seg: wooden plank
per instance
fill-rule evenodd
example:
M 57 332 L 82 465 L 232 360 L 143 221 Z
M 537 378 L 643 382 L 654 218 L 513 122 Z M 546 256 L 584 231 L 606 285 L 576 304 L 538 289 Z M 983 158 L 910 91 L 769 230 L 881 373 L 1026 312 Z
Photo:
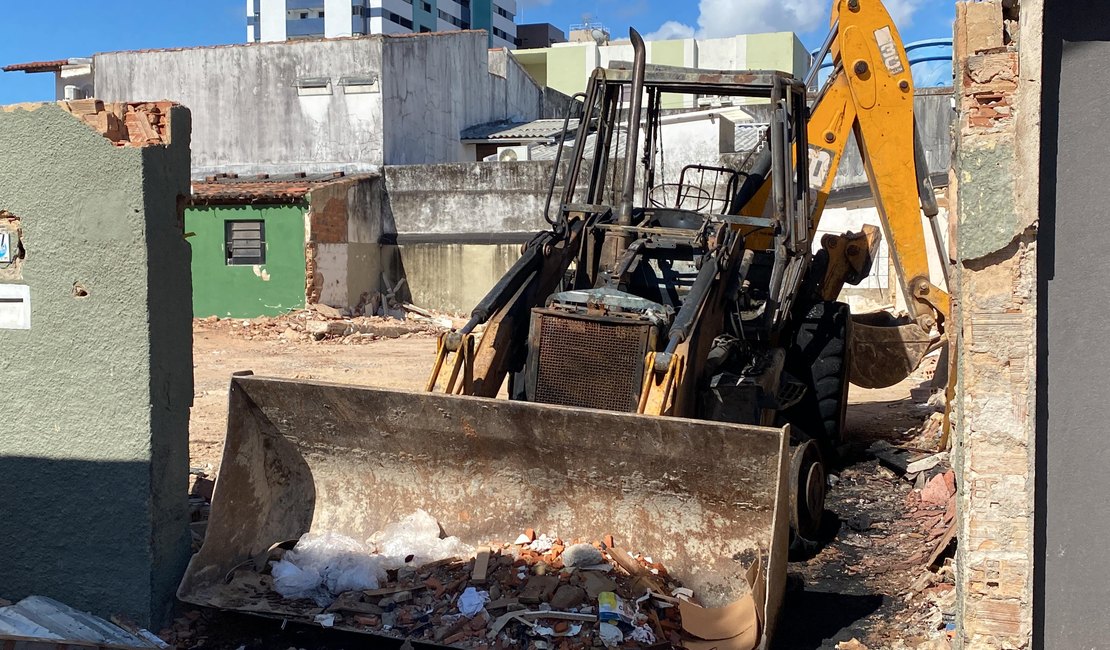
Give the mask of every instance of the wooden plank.
M 956 522 L 953 520 L 945 534 L 939 541 L 936 547 L 930 556 L 926 566 L 933 566 L 944 552 L 955 537 L 957 531 Z

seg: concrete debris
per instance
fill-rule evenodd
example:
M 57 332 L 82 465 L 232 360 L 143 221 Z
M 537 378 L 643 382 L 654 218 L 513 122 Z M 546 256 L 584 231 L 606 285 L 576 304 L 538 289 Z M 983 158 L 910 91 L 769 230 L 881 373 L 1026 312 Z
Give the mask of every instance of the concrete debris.
M 324 304 L 314 304 L 309 305 L 309 309 L 328 319 L 342 319 L 346 316 L 338 309 Z
M 575 567 L 586 567 L 603 563 L 604 559 L 601 551 L 589 544 L 577 544 L 566 548 L 562 556 L 562 560 L 566 566 Z
M 149 632 L 132 625 L 130 630 L 88 613 L 82 612 L 55 600 L 41 596 L 31 596 L 11 605 L 0 608 L 0 641 L 5 637 L 20 637 L 31 647 L 52 647 L 73 646 L 77 647 L 150 648 L 169 648 L 167 644 Z M 23 647 L 18 641 L 11 647 Z M 35 644 L 34 640 L 41 640 L 43 644 Z
M 305 341 L 332 344 L 364 344 L 383 339 L 435 336 L 449 329 L 462 327 L 466 322 L 439 314 L 431 318 L 412 314 L 405 320 L 375 316 L 345 316 L 344 312 L 322 305 L 314 305 L 310 308 L 279 316 L 244 319 L 211 316 L 194 320 L 194 331 L 224 330 L 248 340 L 273 340 L 293 342 Z

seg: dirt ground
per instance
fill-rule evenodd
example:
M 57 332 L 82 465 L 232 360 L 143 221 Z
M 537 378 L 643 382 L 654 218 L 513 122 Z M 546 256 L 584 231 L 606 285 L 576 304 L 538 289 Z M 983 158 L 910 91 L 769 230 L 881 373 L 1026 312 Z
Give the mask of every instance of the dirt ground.
M 233 372 L 251 370 L 257 375 L 344 383 L 402 390 L 422 390 L 435 355 L 436 339 L 433 333 L 421 331 L 357 343 L 346 338 L 317 341 L 306 335 L 282 336 L 246 334 L 243 327 L 231 327 L 236 321 L 221 321 L 217 326 L 199 321 L 194 329 L 194 399 L 190 424 L 190 465 L 215 475 L 219 466 L 226 427 L 228 385 Z
M 926 518 L 943 516 L 921 508 L 913 485 L 882 466 L 866 450 L 876 439 L 911 447 L 933 409 L 910 400 L 910 389 L 920 383 L 920 377 L 884 390 L 851 389 L 845 450 L 829 492 L 824 533 L 818 547 L 791 559 L 785 602 L 775 646 L 779 648 L 836 648 L 838 643 L 859 639 L 865 646 L 842 645 L 849 648 L 948 648 L 944 630 L 954 608 L 950 566 L 931 572 L 920 558 L 938 543 Z M 227 387 L 232 372 L 250 369 L 257 375 L 328 381 L 404 390 L 421 391 L 434 358 L 436 338 L 428 328 L 406 333 L 388 331 L 389 336 L 360 335 L 317 341 L 310 334 L 271 324 L 241 321 L 197 322 L 194 332 L 195 396 L 190 429 L 191 465 L 213 476 L 218 473 L 227 413 Z M 280 643 L 322 648 L 360 645 L 306 630 Z M 242 648 L 269 647 L 280 638 L 265 622 L 242 623 L 256 630 L 257 645 L 245 639 Z M 219 615 L 203 613 L 211 625 L 222 627 Z

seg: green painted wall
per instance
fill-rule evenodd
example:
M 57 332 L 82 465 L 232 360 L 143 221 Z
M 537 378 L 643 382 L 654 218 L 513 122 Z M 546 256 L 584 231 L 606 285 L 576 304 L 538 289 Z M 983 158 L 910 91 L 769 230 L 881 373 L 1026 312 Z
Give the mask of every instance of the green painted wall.
M 200 206 L 186 209 L 186 231 L 196 233 L 188 239 L 192 247 L 193 313 L 195 317 L 217 316 L 250 318 L 265 315 L 276 315 L 304 306 L 306 273 L 305 244 L 305 218 L 307 204 L 296 205 Z M 266 244 L 265 265 L 226 265 L 225 238 L 225 222 L 231 220 L 259 220 L 263 220 Z
M 805 70 L 796 70 L 795 45 L 798 41 L 794 34 L 790 32 L 747 34 L 746 61 L 746 68 L 753 70 L 776 70 L 791 73 L 797 76 L 805 73 Z
M 188 421 L 193 394 L 189 248 L 183 237 L 177 200 L 190 194 L 189 111 L 178 106 L 169 110 L 170 145 L 119 147 L 55 104 L 0 108 L 0 208 L 20 217 L 26 255 L 20 276 L 2 280 L 30 287 L 31 319 L 30 330 L 0 329 L 0 373 L 3 377 L 3 432 L 0 436 L 0 549 L 0 593 L 12 600 L 38 593 L 105 617 L 120 614 L 154 630 L 164 624 L 189 555 L 188 508 Z
M 687 40 L 671 40 L 669 41 L 657 41 L 652 43 L 650 60 L 653 64 L 683 67 L 690 65 L 685 59 Z M 681 108 L 685 106 L 685 98 L 680 95 L 668 93 L 662 96 L 662 108 Z
M 586 69 L 587 54 L 586 46 L 565 46 L 567 47 L 550 48 L 548 52 L 547 79 L 548 86 L 565 94 L 572 95 L 584 91 L 588 82 L 588 73 Z

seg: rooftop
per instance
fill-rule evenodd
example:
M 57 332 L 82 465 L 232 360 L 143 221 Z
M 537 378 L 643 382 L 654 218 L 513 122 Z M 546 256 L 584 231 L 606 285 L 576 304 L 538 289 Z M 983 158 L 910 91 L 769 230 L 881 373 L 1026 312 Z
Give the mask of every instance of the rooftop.
M 13 72 L 36 73 L 55 72 L 60 71 L 62 67 L 69 64 L 69 59 L 61 59 L 63 60 L 43 61 L 20 63 L 8 65 L 1 69 L 5 72 Z
M 224 204 L 291 203 L 301 200 L 314 190 L 334 183 L 351 182 L 373 177 L 372 173 L 348 175 L 343 172 L 335 172 L 327 174 L 294 174 L 242 176 L 235 174 L 221 174 L 208 176 L 201 180 L 195 180 L 192 184 L 192 204 L 197 205 Z
M 542 119 L 529 122 L 510 122 L 504 121 L 478 125 L 465 129 L 460 135 L 462 142 L 509 141 L 531 141 L 547 143 L 555 142 L 562 133 L 564 125 L 564 119 Z M 578 120 L 572 119 L 569 125 L 569 130 L 572 134 L 578 126 Z

